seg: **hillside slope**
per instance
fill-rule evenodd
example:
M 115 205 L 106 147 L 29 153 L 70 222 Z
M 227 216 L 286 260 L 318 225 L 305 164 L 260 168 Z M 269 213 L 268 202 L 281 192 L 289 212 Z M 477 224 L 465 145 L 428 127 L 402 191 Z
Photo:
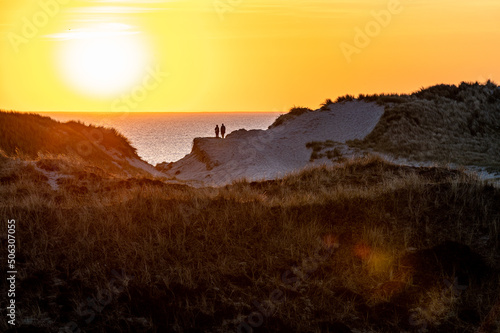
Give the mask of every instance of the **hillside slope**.
M 167 164 L 165 163 L 157 165 L 157 169 L 180 180 L 194 180 L 206 185 L 221 185 L 229 183 L 237 179 L 245 178 L 251 180 L 270 179 L 282 176 L 301 169 L 308 165 L 311 159 L 311 150 L 305 146 L 311 142 L 319 142 L 328 140 L 339 143 L 344 143 L 348 140 L 357 139 L 362 139 L 372 131 L 383 113 L 383 107 L 379 106 L 374 103 L 358 102 L 332 104 L 322 110 L 304 113 L 299 116 L 291 118 L 277 126 L 272 126 L 267 130 L 240 130 L 232 132 L 225 139 L 211 138 L 194 138 L 192 152 L 179 161 Z
M 114 129 L 94 126 L 72 121 L 63 123 L 35 114 L 28 114 L 0 111 L 0 148 L 7 157 L 19 157 L 23 160 L 38 160 L 39 164 L 44 164 L 49 169 L 47 165 L 53 159 L 63 157 L 79 164 L 96 167 L 108 172 L 115 174 L 129 175 L 159 173 L 153 167 L 140 159 L 135 149 L 126 138 Z
M 422 162 L 452 163 L 456 165 L 485 168 L 492 173 L 485 176 L 492 178 L 500 169 L 500 88 L 490 81 L 485 84 L 473 83 L 463 83 L 459 86 L 449 85 L 438 85 L 418 91 L 410 95 L 386 94 L 354 97 L 349 95 L 338 98 L 336 102 L 328 100 L 316 111 L 298 107 L 281 116 L 266 130 L 236 131 L 227 136 L 225 140 L 213 138 L 194 138 L 192 153 L 177 162 L 158 164 L 156 168 L 182 181 L 193 181 L 206 185 L 222 185 L 241 178 L 252 180 L 271 179 L 299 170 L 309 165 L 336 162 L 373 152 L 399 159 L 400 163 L 412 164 Z
M 488 167 L 494 170 L 500 170 L 500 105 L 500 88 L 491 82 L 482 85 L 478 83 L 463 83 L 458 86 L 452 85 L 439 85 L 424 89 L 409 95 L 396 95 L 379 98 L 380 103 L 385 105 L 385 112 L 380 121 L 371 133 L 362 140 L 356 140 L 348 143 L 352 146 L 364 149 L 370 149 L 395 156 L 417 161 L 431 161 Z

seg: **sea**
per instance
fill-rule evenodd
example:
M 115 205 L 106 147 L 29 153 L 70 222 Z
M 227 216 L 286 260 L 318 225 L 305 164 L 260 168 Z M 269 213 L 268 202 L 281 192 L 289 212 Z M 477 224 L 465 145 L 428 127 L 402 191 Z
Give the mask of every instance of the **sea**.
M 185 113 L 145 113 L 141 112 L 117 113 L 73 112 L 44 112 L 40 114 L 62 122 L 73 120 L 95 125 L 115 128 L 126 137 L 137 150 L 138 155 L 144 160 L 153 165 L 163 162 L 171 162 L 179 160 L 191 151 L 193 139 L 197 137 L 215 137 L 214 129 L 217 123 L 220 127 L 223 122 L 226 128 L 226 135 L 238 129 L 267 129 L 281 113 L 273 112 L 207 112 Z

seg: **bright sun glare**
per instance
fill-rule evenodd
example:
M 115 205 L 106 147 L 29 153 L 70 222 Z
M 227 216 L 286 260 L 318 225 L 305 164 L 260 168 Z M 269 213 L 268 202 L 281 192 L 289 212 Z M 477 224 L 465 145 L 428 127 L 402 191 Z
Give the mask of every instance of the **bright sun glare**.
M 84 93 L 98 97 L 105 97 L 114 96 L 131 89 L 142 79 L 146 72 L 148 53 L 143 42 L 139 38 L 138 34 L 114 33 L 117 31 L 110 30 L 108 25 L 108 29 L 79 30 L 72 32 L 68 32 L 64 34 L 67 38 L 61 48 L 59 62 L 63 77 L 71 86 Z

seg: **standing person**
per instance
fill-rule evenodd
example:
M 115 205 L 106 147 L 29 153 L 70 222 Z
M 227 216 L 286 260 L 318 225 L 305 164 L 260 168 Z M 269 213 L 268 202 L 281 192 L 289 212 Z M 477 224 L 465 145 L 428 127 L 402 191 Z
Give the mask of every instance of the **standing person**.
M 223 139 L 225 136 L 226 129 L 224 124 L 222 122 L 221 129 L 221 135 Z
M 216 139 L 217 138 L 219 138 L 219 129 L 218 125 L 216 125 L 215 130 Z

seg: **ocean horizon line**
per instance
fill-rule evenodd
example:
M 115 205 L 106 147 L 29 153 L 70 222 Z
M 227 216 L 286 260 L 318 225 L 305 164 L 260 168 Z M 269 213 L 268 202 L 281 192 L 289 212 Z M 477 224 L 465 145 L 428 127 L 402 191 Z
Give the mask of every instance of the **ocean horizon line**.
M 248 113 L 256 113 L 263 114 L 267 113 L 271 114 L 276 113 L 286 113 L 290 110 L 278 111 L 125 111 L 127 112 L 119 111 L 41 111 L 31 110 L 27 111 L 9 110 L 4 111 L 10 112 L 29 113 L 52 114 L 74 113 L 93 114 L 149 114 L 200 114 L 223 113 L 241 113 L 239 114 Z

